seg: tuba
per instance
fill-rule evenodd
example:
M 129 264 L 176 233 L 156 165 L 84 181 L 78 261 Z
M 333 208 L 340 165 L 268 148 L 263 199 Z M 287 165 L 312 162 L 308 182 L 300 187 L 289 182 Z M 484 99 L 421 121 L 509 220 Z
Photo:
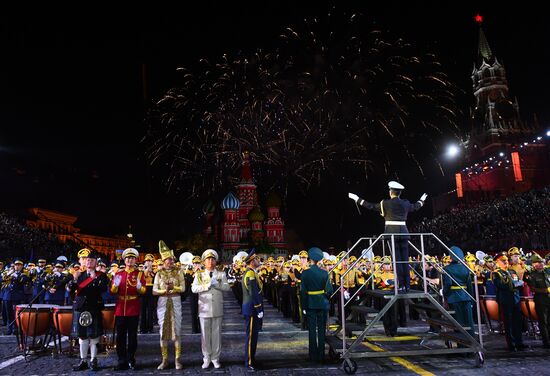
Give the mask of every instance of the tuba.
M 480 265 L 484 265 L 485 264 L 485 260 L 484 259 L 487 255 L 487 254 L 481 251 L 477 251 L 475 255 L 477 259 L 478 260 Z
M 192 264 L 193 254 L 190 252 L 185 252 L 180 255 L 179 260 L 182 265 L 188 265 Z

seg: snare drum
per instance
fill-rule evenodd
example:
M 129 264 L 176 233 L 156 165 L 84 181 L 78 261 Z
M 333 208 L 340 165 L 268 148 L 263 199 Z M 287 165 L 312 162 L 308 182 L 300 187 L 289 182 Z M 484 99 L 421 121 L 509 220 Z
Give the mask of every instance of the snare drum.
M 535 309 L 535 303 L 533 299 L 533 297 L 521 297 L 520 305 L 523 316 L 532 321 L 538 321 L 538 316 Z
M 23 304 L 19 305 L 16 305 L 16 309 L 17 325 L 25 336 L 33 336 L 33 337 L 45 335 L 49 330 L 51 325 L 53 308 L 58 306 L 47 304 L 32 304 L 29 308 L 29 304 Z
M 54 326 L 58 333 L 63 336 L 71 336 L 73 314 L 73 310 L 71 306 L 57 306 L 53 308 L 53 320 Z
M 492 320 L 498 321 L 500 320 L 499 313 L 499 308 L 498 304 L 496 300 L 496 296 L 486 295 L 482 296 L 481 297 L 481 307 L 483 311 L 488 318 Z
M 109 304 L 105 304 L 103 309 L 101 313 L 102 313 L 102 317 L 103 329 L 105 331 L 110 330 L 114 330 L 115 324 L 115 303 L 111 303 Z

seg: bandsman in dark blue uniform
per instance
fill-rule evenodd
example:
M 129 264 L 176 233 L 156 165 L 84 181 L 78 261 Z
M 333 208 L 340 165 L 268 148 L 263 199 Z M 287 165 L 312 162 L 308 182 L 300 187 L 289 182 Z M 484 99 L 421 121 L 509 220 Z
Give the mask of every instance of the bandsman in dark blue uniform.
M 323 254 L 321 249 L 314 247 L 308 251 L 308 256 L 313 264 L 301 274 L 301 299 L 302 307 L 306 316 L 309 333 L 309 357 L 312 362 L 324 362 L 325 335 L 327 315 L 329 308 L 329 301 L 327 297 L 333 293 L 332 286 L 329 280 L 328 272 L 319 268 L 317 264 L 323 259 Z
M 467 331 L 473 338 L 475 335 L 472 306 L 472 298 L 474 293 L 472 283 L 472 278 L 470 272 L 466 266 L 459 261 L 464 260 L 464 252 L 458 247 L 454 246 L 450 248 L 452 263 L 443 268 L 447 272 L 443 274 L 443 294 L 447 301 L 451 309 L 455 312 L 453 316 L 459 324 L 464 327 L 468 327 Z
M 496 290 L 496 297 L 500 312 L 503 321 L 508 348 L 511 351 L 524 350 L 526 347 L 523 342 L 522 337 L 522 322 L 523 318 L 520 306 L 520 294 L 519 290 L 523 287 L 523 282 L 518 276 L 514 270 L 508 270 L 508 259 L 505 253 L 497 255 L 495 258 L 498 268 L 493 274 L 493 280 Z
M 370 210 L 378 211 L 385 220 L 385 233 L 393 233 L 408 234 L 408 230 L 406 224 L 408 213 L 420 209 L 424 204 L 427 195 L 424 193 L 416 203 L 412 203 L 407 200 L 401 199 L 400 196 L 405 187 L 399 183 L 391 181 L 388 183 L 390 199 L 383 200 L 378 203 L 371 203 L 359 198 L 356 194 L 350 193 L 347 195 L 358 204 Z M 408 291 L 410 287 L 409 258 L 408 243 L 410 235 L 394 236 L 396 264 L 399 290 L 403 292 Z
M 30 276 L 32 280 L 33 288 L 33 297 L 35 304 L 43 304 L 45 299 L 45 292 L 43 289 L 44 279 L 48 273 L 46 270 L 46 260 L 42 258 L 38 260 L 37 265 L 33 270 Z
M 46 291 L 45 296 L 45 300 L 46 304 L 50 304 L 63 306 L 65 303 L 65 297 L 66 291 L 65 287 L 72 277 L 68 272 L 64 271 L 64 265 L 58 261 L 55 265 L 55 271 L 44 278 L 43 289 Z
M 3 281 L 7 285 L 4 297 L 4 300 L 6 304 L 8 324 L 8 329 L 7 336 L 15 333 L 15 306 L 25 302 L 25 285 L 30 283 L 30 279 L 23 271 L 24 262 L 19 259 L 15 259 L 12 267 L 3 277 Z
M 254 247 L 249 251 L 245 261 L 247 268 L 242 280 L 243 300 L 242 313 L 246 321 L 245 367 L 251 370 L 255 370 L 257 366 L 255 358 L 259 329 L 261 328 L 264 313 L 263 309 L 262 286 L 259 277 L 255 271 L 259 266 L 260 262 L 255 252 Z

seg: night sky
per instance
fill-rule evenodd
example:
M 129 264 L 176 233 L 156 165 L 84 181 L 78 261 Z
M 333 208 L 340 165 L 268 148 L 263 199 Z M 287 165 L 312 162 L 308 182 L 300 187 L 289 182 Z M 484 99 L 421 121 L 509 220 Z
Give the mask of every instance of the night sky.
M 155 171 L 147 167 L 141 140 L 145 133 L 144 115 L 151 104 L 176 82 L 176 68 L 194 63 L 201 58 L 216 58 L 226 52 L 251 51 L 258 47 L 270 48 L 286 26 L 326 11 L 330 5 L 317 2 L 288 1 L 243 3 L 203 1 L 192 7 L 183 2 L 184 10 L 139 8 L 133 10 L 137 15 L 110 9 L 65 10 L 73 15 L 20 12 L 0 15 L 0 45 L 3 51 L 0 66 L 0 208 L 12 210 L 35 206 L 67 212 L 78 216 L 84 232 L 106 235 L 126 233 L 130 223 L 138 240 L 144 244 L 155 244 L 161 237 L 169 242 L 186 237 L 200 229 L 199 202 L 191 202 L 166 191 Z M 340 2 L 337 10 L 361 13 L 376 21 L 379 27 L 405 39 L 419 48 L 434 52 L 444 64 L 443 69 L 464 92 L 463 109 L 466 113 L 473 100 L 470 75 L 477 52 L 478 28 L 472 17 L 479 12 L 484 16 L 484 30 L 494 54 L 505 66 L 512 96 L 518 98 L 523 119 L 532 120 L 534 112 L 545 129 L 550 122 L 549 30 L 542 2 L 504 2 L 385 1 L 373 6 L 367 1 Z M 322 187 L 313 189 L 304 197 L 298 192 L 290 192 L 283 212 L 288 228 L 293 228 L 307 247 L 313 245 L 341 247 L 361 235 L 377 233 L 382 230 L 382 220 L 374 213 L 364 213 L 361 217 L 344 192 L 352 191 L 372 201 L 379 201 L 386 193 L 387 177 L 374 175 L 367 185 L 346 187 L 326 181 Z M 416 200 L 424 191 L 433 196 L 452 188 L 452 174 L 435 181 L 425 181 L 415 173 L 405 174 L 402 181 L 408 188 L 402 197 Z M 414 218 L 431 214 L 428 207 Z M 447 164 L 445 173 L 450 173 L 456 165 Z

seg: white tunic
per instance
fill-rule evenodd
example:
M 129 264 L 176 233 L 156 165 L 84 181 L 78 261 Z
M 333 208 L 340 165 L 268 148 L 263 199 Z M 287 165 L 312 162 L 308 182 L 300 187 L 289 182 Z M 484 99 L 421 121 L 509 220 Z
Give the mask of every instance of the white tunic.
M 225 272 L 214 270 L 212 273 L 212 279 L 209 271 L 204 271 L 196 274 L 192 286 L 192 293 L 199 293 L 199 317 L 208 318 L 223 316 L 223 291 L 229 291 L 230 289 Z M 218 282 L 218 285 L 211 286 L 211 280 L 215 278 Z

